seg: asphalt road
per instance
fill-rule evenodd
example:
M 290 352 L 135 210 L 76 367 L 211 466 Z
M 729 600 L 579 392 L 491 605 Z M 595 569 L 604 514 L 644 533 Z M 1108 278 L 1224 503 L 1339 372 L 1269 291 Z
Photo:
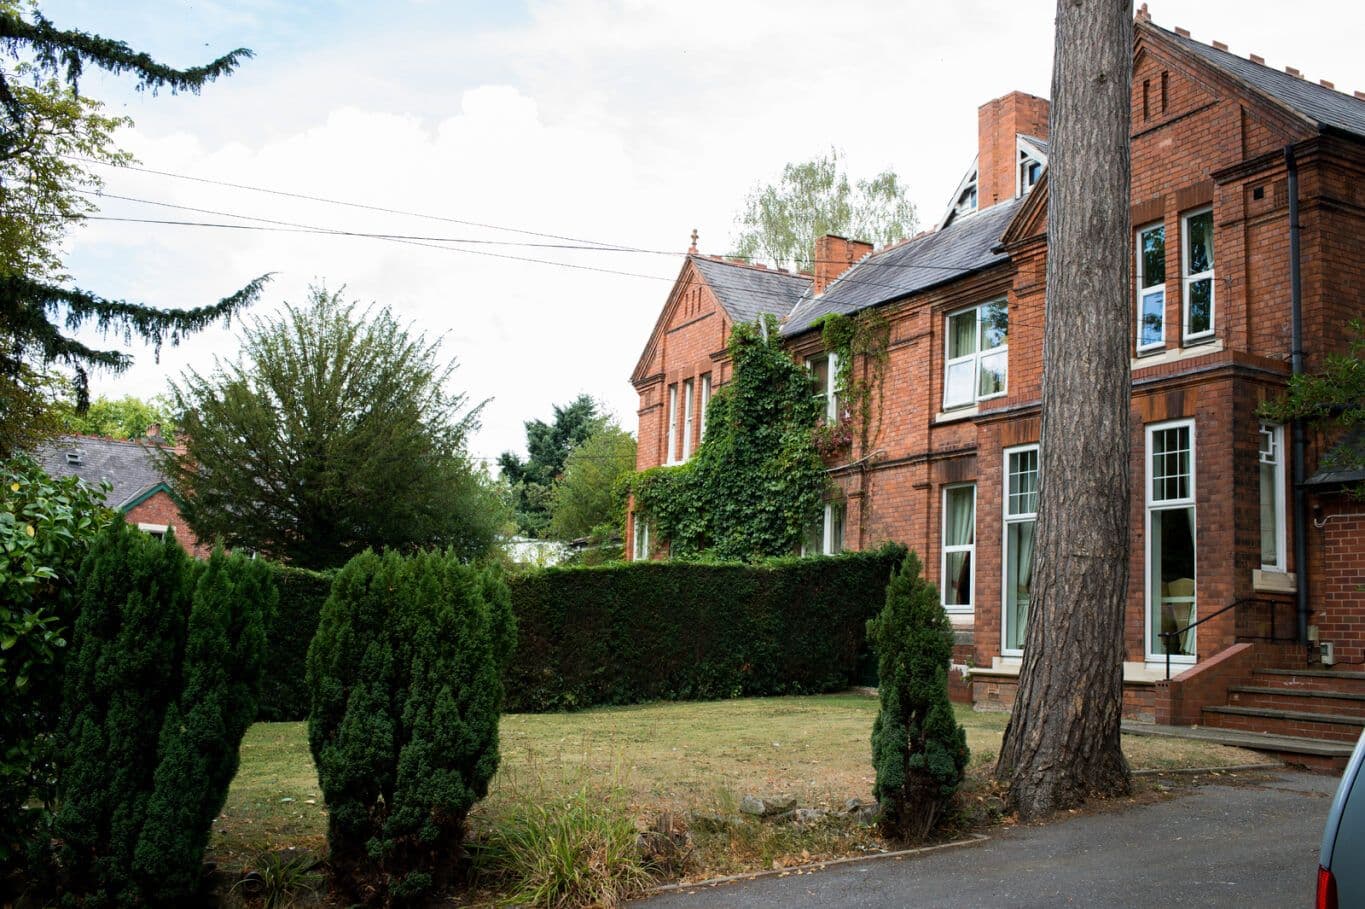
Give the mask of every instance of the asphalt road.
M 985 843 L 898 859 L 888 859 L 838 866 L 810 874 L 768 878 L 660 895 L 640 903 L 649 909 L 764 909 L 768 907 L 988 907 L 1121 906 L 1304 907 L 1313 905 L 1318 847 L 1337 777 L 1285 772 L 1266 777 L 1260 784 L 1204 785 L 1159 803 L 1077 817 L 1043 826 L 1003 829 Z

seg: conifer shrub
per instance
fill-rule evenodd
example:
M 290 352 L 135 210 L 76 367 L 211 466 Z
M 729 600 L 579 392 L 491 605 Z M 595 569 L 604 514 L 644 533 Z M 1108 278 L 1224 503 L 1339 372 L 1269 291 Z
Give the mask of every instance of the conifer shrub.
M 254 716 L 264 650 L 264 620 L 275 594 L 266 567 L 216 551 L 207 564 L 194 563 L 171 537 L 159 541 L 117 522 L 99 536 L 83 564 L 76 584 L 78 615 L 64 682 L 62 715 L 58 735 L 58 807 L 54 824 L 65 901 L 97 905 L 173 905 L 193 898 L 201 883 L 203 851 L 235 771 L 240 740 Z
M 872 751 L 880 826 L 889 837 L 912 841 L 922 840 L 934 830 L 961 782 L 968 757 L 965 732 L 956 721 L 949 698 L 947 675 L 951 661 L 952 631 L 935 587 L 922 577 L 919 558 L 913 552 L 908 555 L 886 589 L 885 607 L 868 624 L 868 636 L 878 660 L 880 709 L 872 731 Z
M 345 900 L 373 905 L 415 904 L 443 889 L 458 866 L 468 810 L 485 795 L 498 763 L 498 725 L 503 696 L 501 676 L 516 636 L 507 589 L 496 569 L 465 565 L 450 553 L 426 553 L 405 557 L 368 551 L 352 559 L 337 575 L 307 657 L 307 681 L 312 701 L 308 736 L 329 816 L 328 837 L 333 883 Z
M 277 606 L 267 624 L 267 654 L 259 701 L 257 720 L 270 722 L 304 720 L 308 717 L 310 700 L 305 675 L 306 654 L 317 629 L 322 606 L 330 592 L 333 573 L 323 573 L 271 562 L 262 562 L 270 567 L 278 594 Z

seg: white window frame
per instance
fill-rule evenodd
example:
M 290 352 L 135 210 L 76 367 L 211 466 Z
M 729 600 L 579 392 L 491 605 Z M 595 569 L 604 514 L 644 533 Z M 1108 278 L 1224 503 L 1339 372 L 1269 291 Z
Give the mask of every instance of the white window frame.
M 667 394 L 667 430 L 666 434 L 667 446 L 665 464 L 670 465 L 679 463 L 677 456 L 677 419 L 678 383 L 668 385 Z
M 633 561 L 648 561 L 650 557 L 649 544 L 649 529 L 648 522 L 641 520 L 637 513 L 632 515 L 633 556 Z
M 707 425 L 706 414 L 711 394 L 711 373 L 701 375 L 700 384 L 699 436 L 699 441 L 705 439 Z
M 1009 376 L 1009 356 L 1008 299 L 1001 296 L 976 305 L 955 310 L 944 315 L 944 357 L 943 410 L 947 411 L 972 406 L 980 402 L 1005 396 L 1008 392 Z M 987 351 L 982 350 L 982 329 L 981 311 L 985 308 L 997 304 L 1004 304 L 1007 322 L 1005 343 Z M 951 337 L 952 318 L 972 312 L 976 315 L 976 330 L 974 340 L 975 348 L 972 353 L 949 358 L 948 354 Z M 980 395 L 981 359 L 994 356 L 1003 356 L 1006 364 L 1004 386 L 1000 391 L 987 395 Z M 952 366 L 973 361 L 972 394 L 967 400 L 949 401 L 949 376 Z
M 1039 443 L 1025 444 L 1003 449 L 1002 490 L 1001 582 L 1001 627 L 1000 644 L 1002 656 L 1022 656 L 1023 648 L 1008 648 L 1005 643 L 1009 638 L 1009 606 L 1007 578 L 1008 574 L 1008 549 L 1009 529 L 1012 524 L 1034 522 L 1036 531 L 1037 510 L 1014 514 L 1010 512 L 1009 490 L 1010 462 L 1012 456 L 1030 451 L 1038 453 L 1037 467 L 1040 485 L 1042 465 Z M 1039 484 L 1036 495 L 1041 495 L 1041 488 Z
M 941 602 L 946 613 L 951 614 L 973 614 L 977 589 L 976 576 L 977 566 L 976 551 L 976 535 L 977 503 L 976 484 L 972 482 L 945 485 L 942 490 L 941 499 L 940 534 L 940 592 Z M 970 488 L 972 492 L 972 543 L 949 545 L 946 542 L 948 527 L 948 513 L 947 503 L 950 490 Z M 970 564 L 969 586 L 971 602 L 967 604 L 947 604 L 946 599 L 948 588 L 947 565 L 949 553 L 969 552 Z
M 846 517 L 846 502 L 840 501 L 827 503 L 824 507 L 822 517 L 822 529 L 820 553 L 812 552 L 803 535 L 800 553 L 802 557 L 817 555 L 833 555 L 843 551 L 846 537 L 846 527 L 843 522 Z M 834 549 L 834 517 L 838 513 L 841 517 L 840 524 L 841 530 L 838 550 Z
M 1137 228 L 1135 239 L 1136 309 L 1135 317 L 1136 325 L 1136 348 L 1139 353 L 1163 348 L 1166 343 L 1166 284 L 1164 278 L 1164 268 L 1162 283 L 1146 285 L 1144 272 L 1143 239 L 1144 235 L 1158 229 L 1164 232 L 1165 226 L 1164 222 L 1159 221 Z M 1142 343 L 1144 331 L 1143 321 L 1145 297 L 1157 290 L 1162 292 L 1162 320 L 1161 335 L 1158 340 L 1146 344 Z
M 1017 153 L 1016 160 L 1016 187 L 1015 198 L 1021 197 L 1027 193 L 1037 184 L 1038 180 L 1026 181 L 1027 165 L 1032 164 L 1039 165 L 1039 180 L 1047 165 L 1047 156 L 1038 149 L 1021 137 L 1016 137 L 1016 144 Z
M 165 524 L 160 524 L 139 522 L 137 526 L 138 529 L 158 539 L 163 538 L 169 530 L 169 525 Z
M 1276 467 L 1272 506 L 1276 516 L 1276 550 L 1277 556 L 1275 564 L 1261 563 L 1262 572 L 1287 573 L 1286 519 L 1285 503 L 1286 489 L 1286 462 L 1284 446 L 1284 427 L 1280 424 L 1269 422 L 1261 422 L 1257 433 L 1271 435 L 1272 460 L 1268 460 L 1258 444 L 1258 490 L 1259 488 L 1259 468 L 1261 464 L 1271 464 Z
M 813 393 L 812 397 L 823 397 L 825 402 L 825 418 L 827 423 L 832 424 L 837 422 L 839 415 L 839 401 L 837 377 L 839 365 L 837 352 L 831 351 L 806 358 L 805 365 L 808 372 L 813 372 L 814 365 L 821 360 L 827 360 L 828 366 L 825 390 L 821 393 Z
M 1198 545 L 1199 539 L 1196 485 L 1197 463 L 1196 423 L 1192 417 L 1145 425 L 1144 471 L 1145 509 L 1143 576 L 1144 574 L 1144 599 L 1143 618 L 1146 659 L 1154 663 L 1164 663 L 1166 655 L 1153 635 L 1152 608 L 1152 579 L 1151 564 L 1153 539 L 1151 518 L 1154 511 L 1188 508 L 1193 509 L 1194 546 L 1195 618 L 1198 619 Z M 1189 489 L 1186 497 L 1153 501 L 1153 436 L 1157 431 L 1187 427 L 1189 431 Z M 1193 630 L 1193 655 L 1172 654 L 1169 659 L 1173 663 L 1195 663 L 1198 651 L 1198 627 Z
M 688 379 L 682 383 L 683 409 L 684 414 L 681 461 L 685 461 L 689 459 L 692 453 L 692 442 L 694 403 L 693 399 L 694 391 L 694 380 Z
M 1216 329 L 1216 248 L 1213 244 L 1214 234 L 1212 219 L 1213 206 L 1209 205 L 1181 213 L 1181 278 L 1182 339 L 1186 342 L 1213 337 Z M 1187 271 L 1189 264 L 1189 219 L 1203 214 L 1209 214 L 1211 223 L 1209 243 L 1211 247 L 1210 262 L 1211 267 L 1206 271 L 1191 275 Z M 1209 280 L 1209 326 L 1207 330 L 1196 333 L 1190 332 L 1190 300 L 1189 289 L 1191 284 L 1205 279 Z

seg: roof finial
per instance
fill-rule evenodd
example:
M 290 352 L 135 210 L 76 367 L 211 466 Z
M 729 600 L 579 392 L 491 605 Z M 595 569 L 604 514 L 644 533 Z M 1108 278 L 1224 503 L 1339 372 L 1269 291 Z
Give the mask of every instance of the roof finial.
M 698 249 L 697 244 L 699 237 L 698 229 L 693 228 L 691 234 L 691 244 L 688 251 L 689 254 L 698 254 Z

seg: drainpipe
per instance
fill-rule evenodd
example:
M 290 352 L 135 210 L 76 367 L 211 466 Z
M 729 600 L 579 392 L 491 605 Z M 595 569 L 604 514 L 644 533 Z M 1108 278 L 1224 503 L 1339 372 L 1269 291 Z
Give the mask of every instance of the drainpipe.
M 1309 614 L 1307 538 L 1308 515 L 1305 487 L 1305 461 L 1306 433 L 1303 420 L 1296 418 L 1291 423 L 1292 450 L 1291 455 L 1293 490 L 1293 539 L 1296 581 L 1297 641 L 1308 648 L 1308 618 Z M 1300 256 L 1299 187 L 1297 164 L 1292 144 L 1284 148 L 1287 182 L 1290 252 L 1291 327 L 1291 366 L 1293 376 L 1304 374 Z

